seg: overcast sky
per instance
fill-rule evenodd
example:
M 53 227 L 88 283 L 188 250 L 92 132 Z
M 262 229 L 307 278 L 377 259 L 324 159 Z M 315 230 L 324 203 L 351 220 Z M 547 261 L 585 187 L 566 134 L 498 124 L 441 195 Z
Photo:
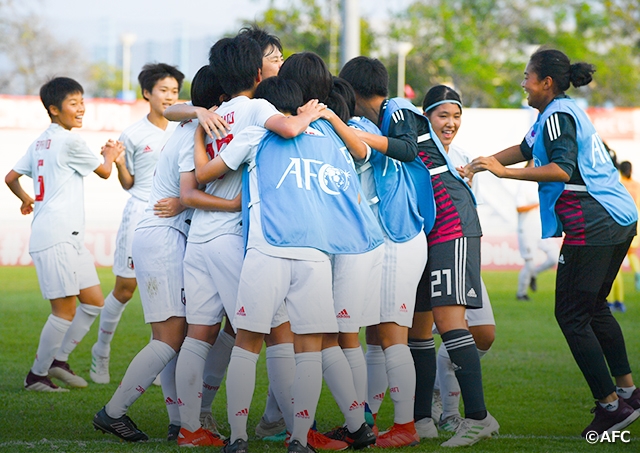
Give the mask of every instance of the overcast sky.
M 218 35 L 240 28 L 240 21 L 244 19 L 252 20 L 269 6 L 269 0 L 187 0 L 183 1 L 165 0 L 21 0 L 22 5 L 32 5 L 32 10 L 40 13 L 49 21 L 51 29 L 60 40 L 69 39 L 79 40 L 89 46 L 96 45 L 104 36 L 107 19 L 111 20 L 118 36 L 125 32 L 135 33 L 139 41 L 171 39 L 186 31 L 190 38 Z M 380 19 L 386 17 L 390 11 L 410 4 L 411 0 L 360 0 L 361 14 L 366 17 Z M 275 6 L 284 7 L 289 4 L 291 0 L 275 0 Z

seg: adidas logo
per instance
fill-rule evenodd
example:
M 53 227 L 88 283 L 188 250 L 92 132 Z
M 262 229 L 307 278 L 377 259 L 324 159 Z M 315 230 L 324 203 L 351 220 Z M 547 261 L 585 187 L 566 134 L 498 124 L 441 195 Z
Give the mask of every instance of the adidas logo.
M 197 398 L 200 399 L 202 399 L 202 394 L 203 396 L 202 392 L 198 392 Z
M 141 394 L 145 393 L 146 390 L 141 386 L 137 386 L 136 388 L 136 392 L 137 391 Z
M 310 419 L 310 416 L 307 409 L 304 410 L 299 412 L 295 414 L 295 417 L 300 418 L 306 419 Z
M 559 257 L 558 262 L 560 264 L 565 264 L 564 256 L 562 253 Z
M 114 332 L 112 331 L 107 331 L 102 328 L 100 328 L 100 332 L 104 334 L 111 335 L 113 335 Z
M 476 298 L 477 296 L 476 292 L 475 292 L 474 288 L 471 288 L 467 293 L 467 297 L 472 297 Z
M 462 367 L 458 365 L 453 362 L 451 362 L 452 369 L 455 371 L 453 372 L 457 371 L 462 370 Z
M 348 310 L 344 309 L 338 313 L 336 317 L 338 318 L 342 318 L 346 319 L 351 317 L 350 316 L 347 311 Z
M 136 433 L 135 431 L 128 427 L 125 423 L 121 422 L 118 422 L 110 424 L 110 427 L 116 431 L 118 433 L 124 438 L 133 437 Z
M 147 145 L 144 149 L 143 152 L 144 153 L 152 152 L 154 150 L 152 149 Z
M 178 398 L 177 403 L 179 407 L 185 406 L 184 405 L 184 403 L 180 400 L 182 399 Z
M 172 405 L 177 403 L 169 397 L 167 397 L 165 401 L 166 405 Z
M 245 408 L 240 411 L 239 411 L 234 415 L 237 416 L 248 416 L 248 408 Z
M 353 402 L 349 408 L 349 411 L 357 410 L 360 406 L 360 405 L 357 401 L 353 401 Z
M 403 303 L 400 307 L 399 311 L 402 312 L 406 313 L 407 311 L 407 309 L 406 304 Z
M 390 393 L 399 393 L 399 388 L 397 387 L 391 387 L 390 389 Z
M 385 393 L 379 393 L 374 396 L 373 399 L 376 400 L 382 401 L 384 399 Z
M 238 316 L 246 316 L 246 313 L 243 305 L 238 312 L 235 314 Z

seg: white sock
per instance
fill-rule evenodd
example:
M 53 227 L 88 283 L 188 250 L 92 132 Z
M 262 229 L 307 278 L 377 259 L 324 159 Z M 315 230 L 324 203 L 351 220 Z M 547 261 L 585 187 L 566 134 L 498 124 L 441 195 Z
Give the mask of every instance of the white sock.
M 227 408 L 228 420 L 231 430 L 230 438 L 229 439 L 231 444 L 239 438 L 248 441 L 247 426 L 248 413 L 255 388 L 256 372 L 256 365 L 259 355 L 235 346 L 232 351 L 231 358 L 227 372 Z
M 371 410 L 372 414 L 377 414 L 385 395 L 388 385 L 388 380 L 387 376 L 385 355 L 380 345 L 375 345 L 367 344 L 367 351 L 365 355 L 367 370 L 367 402 Z
M 158 340 L 152 340 L 137 354 L 131 362 L 118 388 L 110 400 L 105 407 L 108 415 L 113 418 L 119 418 L 125 414 L 127 410 L 146 390 L 153 382 L 157 376 L 173 358 L 177 352 L 167 344 Z
M 174 356 L 160 373 L 161 382 L 161 386 L 169 419 L 169 423 L 175 425 L 180 426 L 181 422 L 176 385 L 176 367 L 178 356 Z
M 307 438 L 308 432 L 313 423 L 322 387 L 322 352 L 295 353 L 296 367 L 296 372 L 294 382 L 292 386 L 292 395 L 294 403 L 294 415 L 293 428 L 290 440 L 298 440 L 303 446 L 307 446 Z
M 618 409 L 619 405 L 619 399 L 614 400 L 616 401 L 605 403 L 599 402 L 598 404 L 603 408 L 607 410 L 608 411 L 612 412 Z
M 633 392 L 636 390 L 636 385 L 629 387 L 616 387 L 616 392 L 619 397 L 625 399 L 627 399 L 631 397 Z
M 403 424 L 413 421 L 413 415 L 416 382 L 415 369 L 412 356 L 409 347 L 403 344 L 397 344 L 389 347 L 384 351 L 386 362 L 386 367 L 390 392 L 390 396 L 394 404 L 394 423 Z
M 229 363 L 232 350 L 236 339 L 221 329 L 215 342 L 209 351 L 204 367 L 201 407 L 200 413 L 211 413 L 211 406 L 226 372 Z
M 209 343 L 186 336 L 181 348 L 176 366 L 180 373 L 176 377 L 176 386 L 181 425 L 181 427 L 189 431 L 194 432 L 201 427 L 199 416 L 201 405 L 202 380 L 205 363 L 211 347 Z
M 350 432 L 354 432 L 358 430 L 364 422 L 364 406 L 363 401 L 358 401 L 357 396 L 353 382 L 353 376 L 348 362 L 342 350 L 339 346 L 322 349 L 322 366 L 323 376 L 337 403 L 345 418 L 346 424 Z
M 273 391 L 270 384 L 267 391 L 265 407 L 262 417 L 267 423 L 272 423 L 284 418 L 283 414 L 279 407 Z
M 364 353 L 361 347 L 344 349 L 343 350 L 344 354 L 350 366 L 357 397 L 357 401 L 362 403 L 366 400 L 367 384 L 367 365 L 365 359 Z
M 50 367 L 54 359 L 55 354 L 59 349 L 65 335 L 73 322 L 55 316 L 51 313 L 42 329 L 35 360 L 30 371 L 39 376 L 47 376 Z
M 98 336 L 98 340 L 94 346 L 96 354 L 102 357 L 108 357 L 110 354 L 110 344 L 116 329 L 126 306 L 127 305 L 120 302 L 113 296 L 113 291 L 105 298 L 104 308 L 100 316 Z
M 59 350 L 55 356 L 56 360 L 67 362 L 69 355 L 76 347 L 88 332 L 93 322 L 102 310 L 102 307 L 95 306 L 81 303 L 76 311 L 74 318 L 70 326 L 65 335 Z
M 437 377 L 440 387 L 440 392 L 443 408 L 442 419 L 455 415 L 460 415 L 459 409 L 460 397 L 460 388 L 447 350 L 442 343 L 438 349 L 437 360 Z
M 278 420 L 278 413 L 273 411 L 273 406 L 280 412 L 285 421 L 287 427 L 290 432 L 293 428 L 293 409 L 291 389 L 295 377 L 296 367 L 294 348 L 292 343 L 282 343 L 266 348 L 266 363 L 269 380 L 269 389 L 270 393 L 277 404 L 267 404 L 267 408 L 265 408 L 265 416 L 270 423 Z M 271 413 L 266 412 L 271 405 Z

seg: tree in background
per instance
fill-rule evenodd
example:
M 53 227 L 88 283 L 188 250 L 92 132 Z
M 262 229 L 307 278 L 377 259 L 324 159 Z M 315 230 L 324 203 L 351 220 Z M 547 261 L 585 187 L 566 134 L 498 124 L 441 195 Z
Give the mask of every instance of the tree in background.
M 10 0 L 0 0 L 0 57 L 6 60 L 9 64 L 3 64 L 0 74 L 0 91 L 6 93 L 31 94 L 38 94 L 40 86 L 52 77 L 62 75 L 82 79 L 86 72 L 86 65 L 82 63 L 80 47 L 74 43 L 68 42 L 60 42 L 48 31 L 42 18 L 32 13 L 20 10 L 18 4 Z
M 405 11 L 399 13 L 392 19 L 390 35 L 392 39 L 411 42 L 415 47 L 407 56 L 407 66 L 406 79 L 416 92 L 416 102 L 420 102 L 430 87 L 437 84 L 450 84 L 460 91 L 466 105 L 476 107 L 520 107 L 522 100 L 522 90 L 519 85 L 526 57 L 526 45 L 520 41 L 519 36 L 522 14 L 518 1 L 506 2 L 495 0 L 429 0 L 413 2 Z M 393 54 L 387 62 L 394 79 L 396 65 Z
M 90 82 L 86 90 L 92 94 L 92 96 L 100 98 L 115 98 L 122 89 L 122 69 L 110 65 L 105 62 L 99 62 L 91 65 L 89 69 L 89 74 Z
M 337 74 L 339 57 L 340 29 L 340 0 L 329 0 L 325 1 L 311 0 L 289 0 L 284 8 L 275 7 L 276 2 L 271 0 L 267 9 L 254 21 L 258 26 L 263 27 L 279 37 L 283 45 L 285 58 L 291 54 L 306 51 L 316 52 L 328 65 L 332 73 Z M 376 38 L 369 24 L 365 19 L 361 19 L 361 54 L 368 55 L 374 50 Z
M 561 2 L 547 0 L 539 2 L 537 14 L 530 17 L 530 28 L 526 29 L 522 37 L 532 41 L 558 48 L 563 51 L 574 61 L 585 61 L 596 66 L 597 71 L 591 84 L 574 92 L 573 97 L 583 97 L 593 106 L 612 105 L 620 107 L 640 106 L 640 5 L 636 0 L 592 1 L 583 2 L 566 0 Z
M 637 0 L 594 0 L 588 1 L 566 0 L 423 0 L 416 1 L 392 19 L 390 37 L 396 41 L 411 41 L 414 47 L 407 57 L 406 81 L 416 90 L 416 97 L 419 101 L 429 87 L 441 83 L 453 84 L 461 93 L 467 105 L 475 107 L 519 107 L 525 97 L 520 85 L 525 64 L 533 51 L 542 44 L 563 50 L 574 61 L 586 61 L 595 65 L 598 71 L 592 84 L 573 93 L 573 97 L 583 97 L 592 105 L 640 106 L 640 7 Z M 395 54 L 386 60 L 395 83 Z

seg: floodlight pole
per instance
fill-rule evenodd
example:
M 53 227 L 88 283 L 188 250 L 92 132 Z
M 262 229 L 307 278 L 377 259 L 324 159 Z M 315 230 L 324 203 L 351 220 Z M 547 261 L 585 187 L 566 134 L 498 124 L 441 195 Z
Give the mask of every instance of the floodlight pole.
M 131 47 L 136 40 L 136 35 L 131 33 L 125 33 L 121 35 L 122 47 L 122 63 L 123 67 L 122 82 L 122 87 L 123 93 L 130 91 L 131 63 Z
M 342 37 L 340 61 L 340 67 L 342 67 L 350 60 L 355 57 L 360 55 L 360 21 L 359 0 L 342 0 Z
M 405 84 L 406 62 L 406 56 L 413 48 L 413 44 L 409 42 L 399 42 L 397 45 L 398 56 L 397 93 L 397 97 L 405 97 L 405 89 L 404 91 Z

